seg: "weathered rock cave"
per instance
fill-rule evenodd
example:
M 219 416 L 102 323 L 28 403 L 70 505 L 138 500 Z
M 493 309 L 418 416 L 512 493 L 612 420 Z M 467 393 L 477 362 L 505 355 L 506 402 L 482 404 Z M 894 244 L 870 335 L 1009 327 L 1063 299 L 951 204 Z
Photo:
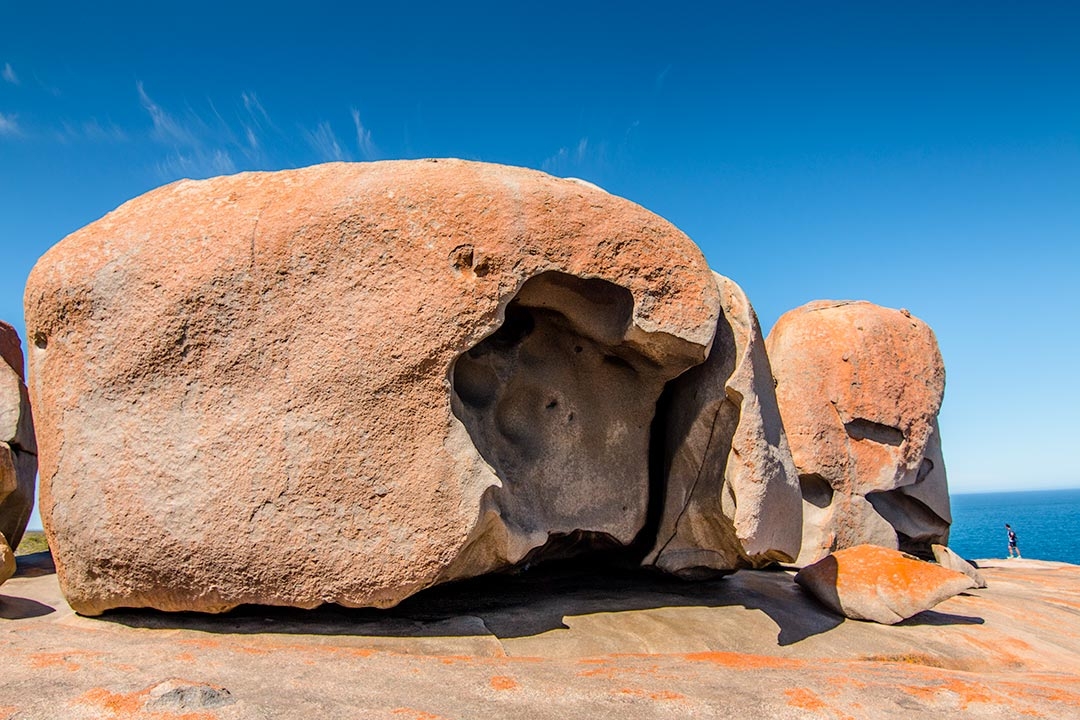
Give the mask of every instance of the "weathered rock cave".
M 644 563 L 690 579 L 794 559 L 801 527 L 795 473 L 783 435 L 758 322 L 742 290 L 727 277 L 713 275 L 722 300 L 712 344 L 703 363 L 699 347 L 665 333 L 632 333 L 633 294 L 610 282 L 548 271 L 526 281 L 506 306 L 499 328 L 457 359 L 452 370 L 452 409 L 501 483 L 486 490 L 479 523 L 447 578 L 475 575 L 479 568 L 497 569 L 597 551 L 596 562 Z
M 640 561 L 641 543 L 651 544 L 656 528 L 642 532 L 664 498 L 654 489 L 663 482 L 654 461 L 650 479 L 650 447 L 663 438 L 653 436 L 657 403 L 666 383 L 700 360 L 700 348 L 662 332 L 629 338 L 634 300 L 629 290 L 602 279 L 588 279 L 557 272 L 545 272 L 527 280 L 505 308 L 503 325 L 456 360 L 452 372 L 452 407 L 480 453 L 503 483 L 488 489 L 483 502 L 500 528 L 485 527 L 483 537 L 502 536 L 520 539 L 519 551 L 510 550 L 506 562 L 535 561 L 591 550 L 621 547 Z M 477 537 L 462 556 L 472 555 L 485 541 Z

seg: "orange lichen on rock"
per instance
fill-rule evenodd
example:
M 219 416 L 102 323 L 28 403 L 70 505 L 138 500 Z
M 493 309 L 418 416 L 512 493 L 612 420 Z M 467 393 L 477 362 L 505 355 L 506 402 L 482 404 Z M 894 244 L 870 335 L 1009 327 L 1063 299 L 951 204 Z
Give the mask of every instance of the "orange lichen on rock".
M 146 710 L 146 703 L 149 697 L 149 689 L 128 693 L 119 693 L 110 691 L 104 688 L 93 688 L 74 701 L 79 704 L 96 706 L 111 714 L 111 720 L 215 720 L 215 715 L 207 712 L 178 713 Z
M 647 665 L 631 664 L 624 665 L 618 664 L 610 665 L 605 663 L 592 669 L 580 671 L 576 674 L 580 677 L 587 677 L 613 679 L 620 676 L 630 675 L 655 679 L 675 679 L 677 674 L 660 673 L 660 665 L 653 663 Z M 627 655 L 613 655 L 612 658 L 627 657 L 648 657 L 650 656 Z M 595 664 L 594 660 L 589 664 Z
M 789 705 L 802 709 L 814 711 L 822 710 L 828 707 L 826 703 L 819 698 L 814 692 L 806 688 L 790 688 L 783 691 L 788 700 Z
M 1011 697 L 1055 703 L 1062 706 L 1074 708 L 1076 712 L 1080 715 L 1080 692 L 1073 692 L 1059 688 L 1033 685 L 1025 683 L 1007 681 L 999 684 L 999 687 Z
M 974 586 L 973 581 L 965 575 L 896 551 L 872 545 L 859 545 L 832 554 L 802 569 L 796 576 L 795 581 L 831 610 L 852 619 L 873 621 L 885 624 L 894 624 L 933 607 L 942 601 Z
M 147 695 L 145 691 L 130 693 L 115 693 L 103 688 L 94 688 L 87 692 L 76 701 L 81 703 L 97 705 L 117 715 L 129 716 L 141 711 L 145 703 Z
M 493 676 L 490 680 L 491 688 L 497 690 L 511 690 L 516 689 L 520 686 L 514 678 L 507 676 Z
M 478 659 L 468 655 L 451 655 L 445 656 L 438 657 L 438 660 L 445 665 L 451 665 L 463 663 L 470 663 Z
M 708 651 L 704 652 L 692 653 L 682 655 L 684 659 L 691 662 L 704 662 L 737 669 L 786 669 L 802 667 L 806 665 L 804 661 L 792 659 L 732 652 L 716 651 Z
M 972 703 L 995 704 L 1010 704 L 1007 697 L 995 694 L 983 684 L 954 678 L 950 678 L 929 686 L 902 686 L 903 690 L 911 695 L 925 700 L 939 695 L 945 691 L 956 696 L 959 709 L 964 710 Z
M 923 653 L 907 652 L 909 653 L 883 654 L 875 654 L 863 656 L 861 660 L 869 662 L 898 663 L 937 668 L 944 668 L 945 666 L 941 659 L 934 656 Z
M 72 660 L 72 658 L 88 658 L 101 655 L 101 653 L 90 651 L 74 651 L 33 653 L 29 657 L 31 666 L 37 668 L 61 668 L 73 672 L 80 670 L 82 665 Z
M 687 696 L 670 691 L 651 691 L 639 688 L 622 688 L 618 690 L 620 694 L 649 699 L 656 701 L 676 701 L 685 700 Z

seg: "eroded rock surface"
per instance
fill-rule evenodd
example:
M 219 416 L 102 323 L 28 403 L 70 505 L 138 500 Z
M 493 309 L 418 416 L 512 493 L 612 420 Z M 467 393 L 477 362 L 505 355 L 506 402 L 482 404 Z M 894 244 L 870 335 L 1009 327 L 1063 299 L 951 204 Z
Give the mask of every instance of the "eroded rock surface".
M 33 385 L 41 448 L 42 514 L 64 593 L 76 611 L 91 615 L 119 606 L 218 612 L 242 604 L 388 606 L 434 583 L 506 567 L 563 538 L 620 544 L 632 541 L 648 514 L 650 424 L 664 383 L 705 359 L 720 313 L 716 285 L 697 246 L 667 222 L 635 205 L 591 187 L 526 170 L 458 161 L 412 161 L 316 167 L 175 183 L 136 199 L 62 241 L 37 263 L 25 294 Z
M 867 620 L 888 625 L 895 624 L 926 610 L 951 597 L 976 586 L 972 579 L 962 573 L 927 562 L 901 552 L 874 545 L 857 545 L 834 553 L 801 569 L 794 580 L 832 611 L 852 619 Z
M 122 610 L 105 620 L 73 616 L 52 575 L 18 574 L 0 589 L 0 716 L 27 720 L 147 718 L 226 720 L 321 718 L 527 718 L 531 720 L 701 718 L 857 718 L 861 720 L 939 720 L 943 718 L 1067 718 L 1080 703 L 1080 630 L 1075 613 L 1080 601 L 1080 566 L 1015 559 L 982 564 L 991 587 L 955 596 L 901 625 L 844 621 L 794 585 L 789 572 L 747 570 L 715 581 L 677 582 L 659 573 L 595 572 L 571 576 L 545 570 L 434 588 L 390 611 L 252 609 L 224 617 Z
M 774 561 L 791 562 L 798 553 L 801 533 L 801 499 L 797 478 L 774 395 L 774 382 L 757 318 L 743 290 L 732 280 L 716 274 L 722 308 L 710 356 L 705 363 L 689 370 L 672 383 L 664 402 L 664 511 L 654 549 L 645 562 L 687 577 L 710 571 L 762 566 Z
M 974 565 L 963 558 L 946 546 L 934 544 L 932 550 L 935 559 L 942 567 L 963 573 L 969 577 L 977 588 L 987 588 L 987 581 Z
M 866 302 L 817 301 L 786 313 L 777 321 L 766 342 L 776 382 L 776 394 L 803 495 L 803 541 L 798 563 L 805 566 L 834 550 L 869 543 L 930 557 L 932 543 L 947 543 L 951 514 L 937 418 L 944 392 L 945 372 L 933 330 L 906 311 L 885 308 Z
M 11 548 L 18 548 L 33 506 L 34 488 L 37 464 L 34 430 L 27 390 L 24 381 L 24 366 L 20 339 L 12 326 L 0 320 L 0 531 Z

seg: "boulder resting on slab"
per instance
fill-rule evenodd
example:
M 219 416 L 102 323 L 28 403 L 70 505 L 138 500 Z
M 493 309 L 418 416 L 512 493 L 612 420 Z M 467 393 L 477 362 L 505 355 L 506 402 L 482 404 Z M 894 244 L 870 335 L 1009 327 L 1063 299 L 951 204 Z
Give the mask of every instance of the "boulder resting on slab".
M 776 561 L 792 562 L 798 553 L 801 535 L 801 494 L 775 397 L 774 382 L 756 314 L 742 289 L 732 280 L 716 274 L 722 307 L 709 359 L 672 381 L 660 406 L 664 421 L 664 480 L 665 508 L 682 508 L 681 512 L 664 512 L 654 548 L 645 562 L 685 577 L 745 567 L 760 567 Z
M 987 588 L 987 581 L 974 565 L 963 558 L 946 546 L 934 544 L 932 550 L 935 561 L 944 568 L 964 573 L 972 580 L 976 588 Z
M 795 577 L 795 581 L 833 612 L 855 620 L 866 620 L 888 625 L 895 624 L 931 608 L 949 598 L 975 586 L 973 580 L 962 573 L 944 568 L 898 551 L 874 545 L 860 545 L 836 552 L 800 570 Z
M 936 339 L 930 327 L 904 310 L 895 310 L 860 301 L 816 301 L 783 314 L 765 341 L 776 382 L 776 394 L 803 495 L 803 539 L 798 565 L 810 564 L 834 550 L 871 543 L 931 558 L 931 544 L 946 544 L 952 518 L 937 419 L 944 392 L 945 370 Z
M 706 358 L 721 309 L 716 283 L 698 248 L 672 225 L 637 205 L 584 184 L 522 169 L 452 160 L 329 165 L 173 183 L 131 201 L 48 250 L 31 273 L 25 297 L 32 385 L 41 454 L 42 515 L 63 591 L 74 609 L 87 615 L 122 606 L 218 612 L 243 604 L 389 606 L 430 585 L 504 568 L 563 544 L 629 545 L 646 523 L 649 501 L 648 451 L 656 402 L 667 382 Z
M 22 348 L 18 334 L 11 325 L 0 320 L 0 531 L 11 548 L 18 547 L 32 511 L 37 464 L 35 435 L 27 388 L 25 384 Z

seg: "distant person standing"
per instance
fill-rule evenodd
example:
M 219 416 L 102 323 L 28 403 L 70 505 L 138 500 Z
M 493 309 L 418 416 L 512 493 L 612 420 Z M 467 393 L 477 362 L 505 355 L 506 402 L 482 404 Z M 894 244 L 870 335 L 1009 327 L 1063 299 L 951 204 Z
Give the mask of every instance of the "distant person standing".
M 1005 525 L 1007 531 L 1008 543 L 1008 548 L 1009 558 L 1015 557 L 1020 558 L 1022 557 L 1018 548 L 1017 541 L 1017 536 L 1015 532 L 1007 522 Z

